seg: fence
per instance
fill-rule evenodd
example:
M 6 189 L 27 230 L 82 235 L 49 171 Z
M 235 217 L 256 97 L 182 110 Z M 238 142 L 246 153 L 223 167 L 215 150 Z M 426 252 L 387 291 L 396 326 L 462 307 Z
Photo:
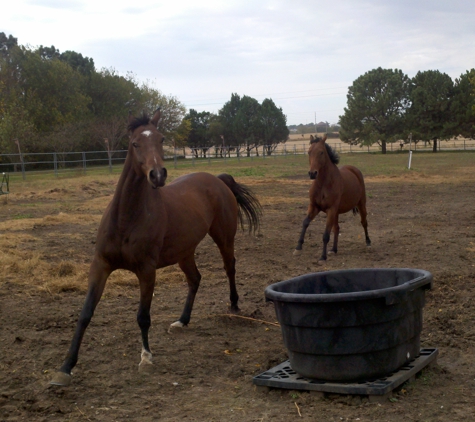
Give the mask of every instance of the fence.
M 0 173 L 10 173 L 21 172 L 24 180 L 27 174 L 33 174 L 37 172 L 50 172 L 57 176 L 61 173 L 72 172 L 86 174 L 88 169 L 99 168 L 112 173 L 114 166 L 119 167 L 125 162 L 127 150 L 105 151 L 50 153 L 0 154 Z M 252 160 L 256 158 L 269 159 L 281 156 L 306 154 L 308 150 L 308 140 L 290 140 L 284 144 L 279 144 L 275 147 L 261 146 L 248 151 L 242 147 L 225 146 L 208 148 L 178 149 L 168 148 L 165 152 L 165 159 L 173 162 L 175 168 L 184 162 L 193 164 L 211 162 L 211 160 L 248 159 Z M 339 153 L 376 153 L 382 151 L 378 145 L 366 146 L 356 146 L 343 143 L 339 140 L 329 140 L 326 142 Z M 455 139 L 450 141 L 439 142 L 438 151 L 460 150 L 475 150 L 475 140 L 461 139 Z M 387 152 L 408 152 L 409 145 L 405 144 L 401 147 L 399 143 L 391 143 L 387 145 Z M 429 143 L 425 145 L 412 143 L 413 152 L 432 151 L 432 147 Z

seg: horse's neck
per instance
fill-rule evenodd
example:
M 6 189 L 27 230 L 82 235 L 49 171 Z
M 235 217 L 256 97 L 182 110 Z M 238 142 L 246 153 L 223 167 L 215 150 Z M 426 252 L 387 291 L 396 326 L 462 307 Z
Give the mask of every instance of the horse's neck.
M 152 193 L 153 195 L 155 204 L 160 196 L 160 192 L 153 191 L 144 176 L 136 174 L 130 164 L 126 161 L 124 168 L 118 182 L 116 190 L 109 210 L 110 224 L 116 229 L 121 231 L 131 226 L 131 223 L 136 223 L 145 220 L 141 217 L 146 213 L 151 212 L 154 207 L 152 203 Z
M 335 181 L 338 176 L 339 172 L 339 170 L 337 166 L 331 162 L 327 162 L 317 173 L 317 183 L 322 186 L 326 185 Z

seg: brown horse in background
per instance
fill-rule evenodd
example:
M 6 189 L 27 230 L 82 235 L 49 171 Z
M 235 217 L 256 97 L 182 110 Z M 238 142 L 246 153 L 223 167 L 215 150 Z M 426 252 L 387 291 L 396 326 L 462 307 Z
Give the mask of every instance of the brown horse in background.
M 177 263 L 186 276 L 188 287 L 188 293 L 182 315 L 170 326 L 183 327 L 189 323 L 194 300 L 200 283 L 201 276 L 195 262 L 195 248 L 208 233 L 218 247 L 222 257 L 230 288 L 230 307 L 232 312 L 239 312 L 235 276 L 234 241 L 239 220 L 243 228 L 243 220 L 247 220 L 249 231 L 259 229 L 261 209 L 258 201 L 249 190 L 235 181 L 232 176 L 225 174 L 217 176 L 206 173 L 189 174 L 178 178 L 165 187 L 167 172 L 164 166 L 163 135 L 156 129 L 161 115 L 158 109 L 151 119 L 144 115 L 140 118 L 129 117 L 129 130 L 130 138 L 127 156 L 114 196 L 102 218 L 97 237 L 95 254 L 90 268 L 88 291 L 66 359 L 51 381 L 53 385 L 69 385 L 71 380 L 71 370 L 77 364 L 79 350 L 83 336 L 102 294 L 108 277 L 114 270 L 125 269 L 134 272 L 138 277 L 140 288 L 140 301 L 137 318 L 142 338 L 142 352 L 139 370 L 146 369 L 151 363 L 152 356 L 149 345 L 148 333 L 151 325 L 150 310 L 156 280 L 156 270 Z
M 326 145 L 326 135 L 322 138 L 315 138 L 311 136 L 310 147 L 308 152 L 310 165 L 309 177 L 314 180 L 309 192 L 310 202 L 308 207 L 307 216 L 303 222 L 302 229 L 294 255 L 300 254 L 306 231 L 311 221 L 322 211 L 327 214 L 326 224 L 323 236 L 323 251 L 319 261 L 321 265 L 327 258 L 327 245 L 330 239 L 330 235 L 332 228 L 334 233 L 334 240 L 332 252 L 337 253 L 339 230 L 339 225 L 338 221 L 339 215 L 352 210 L 355 215 L 359 211 L 361 218 L 361 223 L 364 229 L 367 247 L 372 244 L 368 235 L 365 186 L 363 176 L 360 170 L 353 166 L 347 165 L 338 168 L 339 156 L 327 143 Z

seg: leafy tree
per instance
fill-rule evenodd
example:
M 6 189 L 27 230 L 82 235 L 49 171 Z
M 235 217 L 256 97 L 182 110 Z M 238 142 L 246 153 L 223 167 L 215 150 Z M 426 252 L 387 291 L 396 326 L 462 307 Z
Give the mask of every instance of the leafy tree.
M 18 46 L 17 39 L 11 35 L 7 37 L 5 33 L 4 32 L 0 32 L 0 50 L 1 54 L 3 57 L 7 57 L 12 49 Z
M 452 99 L 454 95 L 454 84 L 450 76 L 437 70 L 428 70 L 430 71 L 418 72 L 411 81 L 410 96 L 411 105 L 407 113 L 407 118 L 412 135 L 414 140 L 433 141 L 433 152 L 437 152 L 437 141 L 447 139 L 453 136 L 453 124 L 451 124 L 452 116 L 450 111 Z
M 174 149 L 180 148 L 184 149 L 183 150 L 183 155 L 186 156 L 185 150 L 190 132 L 192 127 L 191 120 L 184 118 L 174 133 L 173 139 Z
M 268 155 L 270 155 L 272 151 L 274 151 L 278 144 L 284 142 L 288 139 L 289 133 L 286 123 L 286 116 L 283 114 L 282 109 L 276 106 L 272 99 L 265 99 L 261 105 L 262 138 L 263 145 Z
M 209 112 L 198 112 L 191 108 L 189 112 L 184 119 L 190 121 L 191 125 L 191 129 L 188 136 L 187 144 L 192 150 L 197 158 L 198 154 L 201 150 L 201 154 L 205 156 L 207 151 L 212 145 L 209 130 L 210 122 L 212 114 Z
M 175 137 L 186 112 L 186 108 L 183 103 L 180 102 L 177 97 L 164 95 L 158 90 L 153 88 L 147 83 L 143 83 L 140 88 L 139 103 L 142 109 L 150 115 L 152 115 L 157 108 L 160 107 L 162 112 L 158 127 L 165 136 L 166 138 L 165 142 L 171 145 L 171 143 Z
M 453 136 L 457 136 L 461 135 L 467 138 L 475 138 L 475 69 L 472 69 L 455 80 L 453 98 L 451 104 L 451 112 L 453 120 L 452 122 L 450 131 Z
M 101 71 L 92 73 L 87 83 L 86 92 L 91 99 L 89 107 L 94 117 L 102 119 L 108 118 L 114 116 L 127 116 L 129 110 L 136 111 L 136 104 L 140 96 L 140 92 L 135 82 L 129 78 L 118 75 L 114 69 L 102 69 Z
M 95 70 L 94 62 L 92 58 L 84 57 L 79 53 L 72 51 L 68 50 L 60 54 L 59 59 L 64 62 L 70 65 L 72 69 L 76 71 L 85 76 L 91 76 Z
M 48 60 L 59 59 L 61 55 L 59 50 L 57 49 L 53 46 L 49 47 L 45 47 L 41 45 L 33 52 L 39 55 L 42 60 Z
M 230 101 L 226 102 L 223 106 L 218 113 L 220 120 L 222 124 L 222 135 L 224 138 L 226 145 L 233 145 L 237 146 L 241 144 L 240 140 L 235 132 L 235 123 L 236 117 L 241 105 L 241 99 L 239 95 L 232 93 Z
M 244 95 L 241 100 L 240 105 L 233 122 L 233 131 L 237 139 L 241 141 L 240 143 L 244 144 L 248 156 L 250 156 L 250 151 L 258 146 L 263 134 L 263 127 L 261 117 L 261 107 L 258 101 L 251 97 Z
M 344 142 L 363 145 L 370 145 L 376 142 L 382 147 L 382 154 L 386 153 L 386 142 L 394 142 L 404 129 L 404 116 L 409 103 L 408 94 L 410 80 L 401 70 L 383 69 L 379 67 L 366 73 L 355 80 L 349 90 L 347 96 L 347 106 L 344 110 L 344 114 L 340 118 L 340 137 Z
M 43 59 L 40 55 L 24 49 L 21 65 L 22 71 L 19 83 L 23 105 L 37 130 L 41 132 L 49 132 L 59 125 L 83 119 L 88 113 L 88 105 L 91 99 L 81 91 L 81 79 L 75 71 L 67 64 L 57 59 Z

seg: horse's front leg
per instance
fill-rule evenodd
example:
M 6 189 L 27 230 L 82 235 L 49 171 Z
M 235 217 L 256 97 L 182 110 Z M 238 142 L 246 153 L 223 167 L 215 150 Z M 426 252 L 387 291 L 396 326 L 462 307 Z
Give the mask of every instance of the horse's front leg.
M 188 285 L 188 293 L 183 311 L 178 321 L 175 322 L 170 325 L 169 332 L 174 327 L 184 327 L 189 323 L 194 302 L 200 283 L 201 279 L 201 275 L 197 269 L 194 257 L 194 251 L 191 255 L 179 262 L 179 265 L 186 277 Z
M 55 373 L 50 383 L 53 385 L 68 386 L 71 381 L 71 372 L 77 362 L 79 350 L 85 331 L 91 320 L 97 305 L 102 295 L 106 281 L 111 272 L 110 266 L 100 257 L 96 256 L 91 265 L 89 273 L 89 283 L 87 295 L 82 309 L 70 347 L 65 360 L 59 371 Z
M 301 253 L 303 242 L 304 244 L 304 239 L 307 229 L 309 225 L 315 218 L 318 214 L 320 210 L 314 205 L 311 203 L 308 208 L 307 215 L 302 224 L 302 228 L 298 242 L 298 243 L 293 253 L 293 255 L 298 255 Z
M 137 321 L 141 331 L 142 345 L 141 360 L 139 366 L 139 371 L 148 371 L 152 364 L 152 355 L 149 344 L 149 331 L 151 324 L 150 310 L 155 286 L 156 272 L 155 267 L 151 267 L 146 271 L 141 271 L 137 273 L 139 279 L 140 289 L 140 301 L 137 316 Z
M 339 221 L 338 214 L 334 223 L 333 227 L 333 231 L 334 237 L 333 246 L 330 252 L 336 254 L 338 250 L 339 231 L 340 231 Z

